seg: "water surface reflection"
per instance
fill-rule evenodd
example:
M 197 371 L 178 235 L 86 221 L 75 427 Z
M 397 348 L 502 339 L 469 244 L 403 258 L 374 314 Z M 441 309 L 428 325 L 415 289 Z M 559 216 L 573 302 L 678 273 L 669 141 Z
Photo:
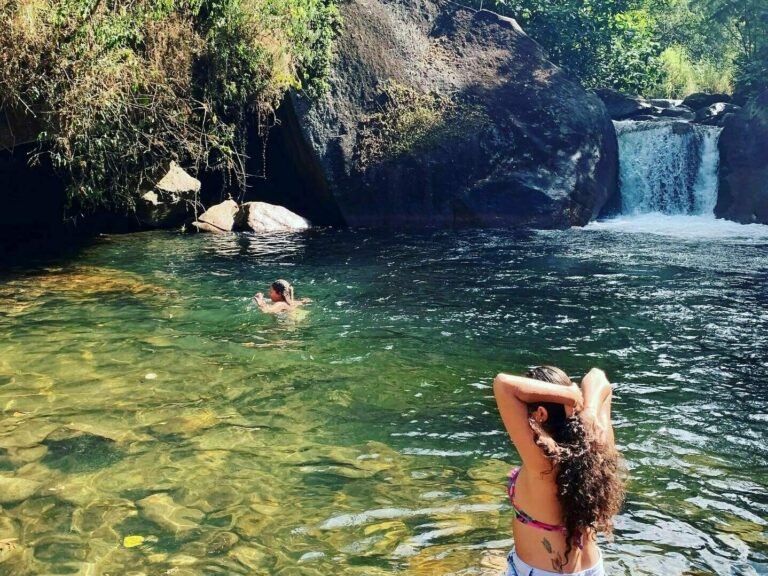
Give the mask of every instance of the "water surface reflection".
M 768 241 L 733 237 L 678 238 L 600 227 L 562 232 L 512 234 L 498 230 L 389 235 L 366 232 L 324 230 L 268 238 L 248 235 L 179 237 L 165 232 L 109 237 L 84 248 L 76 258 L 13 269 L 0 283 L 0 539 L 15 538 L 11 546 L 0 546 L 0 572 L 16 574 L 70 573 L 221 574 L 499 574 L 511 541 L 503 478 L 515 458 L 495 411 L 489 380 L 500 370 L 521 371 L 533 363 L 550 362 L 578 375 L 598 363 L 615 378 L 617 435 L 631 470 L 630 498 L 617 522 L 616 539 L 603 545 L 610 574 L 768 574 L 768 451 L 765 432 L 768 421 Z M 315 301 L 303 318 L 272 318 L 257 313 L 250 296 L 282 276 Z

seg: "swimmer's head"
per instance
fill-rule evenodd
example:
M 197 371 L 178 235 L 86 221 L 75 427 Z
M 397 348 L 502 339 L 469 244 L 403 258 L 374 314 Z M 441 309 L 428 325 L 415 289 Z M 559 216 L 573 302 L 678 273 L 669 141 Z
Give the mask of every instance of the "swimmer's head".
M 274 302 L 286 302 L 290 305 L 293 301 L 294 297 L 293 288 L 290 283 L 283 279 L 279 279 L 270 286 L 270 294 L 269 292 L 270 299 Z

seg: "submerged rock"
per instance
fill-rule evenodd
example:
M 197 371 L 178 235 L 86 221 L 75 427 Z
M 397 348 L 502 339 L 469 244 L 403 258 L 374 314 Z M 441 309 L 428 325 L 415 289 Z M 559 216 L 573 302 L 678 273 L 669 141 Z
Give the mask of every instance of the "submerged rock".
M 757 223 L 768 224 L 768 90 L 754 99 L 744 108 L 725 117 L 723 130 L 719 141 L 720 161 L 718 200 L 715 209 L 716 216 L 744 223 Z
M 143 516 L 176 535 L 182 535 L 199 528 L 199 523 L 204 517 L 203 511 L 178 505 L 167 493 L 157 493 L 136 502 Z
M 312 102 L 296 94 L 292 96 L 309 161 L 316 157 L 318 163 L 306 171 L 322 174 L 322 183 L 334 197 L 346 223 L 353 226 L 452 226 L 457 225 L 562 227 L 589 222 L 617 187 L 617 148 L 615 132 L 602 103 L 549 61 L 544 50 L 524 33 L 516 21 L 487 11 L 476 12 L 457 5 L 426 0 L 385 1 L 362 0 L 339 5 L 345 23 L 326 96 Z
M 41 482 L 29 479 L 4 476 L 0 475 L 0 503 L 10 503 L 25 500 L 34 494 L 41 487 Z
M 163 435 L 176 434 L 180 435 L 191 434 L 216 426 L 220 420 L 214 412 L 204 409 L 188 414 L 183 414 L 155 424 L 151 427 L 154 433 Z
M 20 422 L 15 426 L 4 431 L 0 437 L 0 449 L 19 448 L 33 448 L 41 444 L 51 433 L 59 428 L 60 424 L 40 422 L 34 419 Z
M 256 232 L 267 232 L 296 231 L 309 229 L 311 225 L 309 221 L 283 207 L 263 202 L 248 202 L 241 205 L 235 217 L 235 229 L 242 230 L 250 230 Z
M 191 223 L 199 232 L 224 233 L 232 231 L 234 223 L 234 218 L 239 209 L 237 203 L 233 200 L 229 199 L 221 203 L 213 206 L 200 215 L 197 220 Z
M 231 549 L 239 542 L 239 537 L 235 534 L 231 532 L 216 532 L 208 537 L 205 542 L 206 550 L 206 554 L 210 556 L 222 554 L 229 551 Z

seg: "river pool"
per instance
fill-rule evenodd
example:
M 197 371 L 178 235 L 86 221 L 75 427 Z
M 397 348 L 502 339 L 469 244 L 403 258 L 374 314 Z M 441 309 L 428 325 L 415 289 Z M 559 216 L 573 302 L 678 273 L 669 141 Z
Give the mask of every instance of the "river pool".
M 62 574 L 497 575 L 503 570 L 505 553 L 511 546 L 511 510 L 505 498 L 505 475 L 518 458 L 501 427 L 489 384 L 498 371 L 520 372 L 537 363 L 555 364 L 577 378 L 594 365 L 604 368 L 615 385 L 614 407 L 617 438 L 630 472 L 627 501 L 617 521 L 614 540 L 602 543 L 609 575 L 768 575 L 768 227 L 743 226 L 699 218 L 660 217 L 602 223 L 560 232 L 460 231 L 409 233 L 331 230 L 273 237 L 190 235 L 159 232 L 103 237 L 53 258 L 26 257 L 3 265 L 0 282 L 0 575 Z M 261 315 L 250 299 L 276 278 L 286 278 L 315 302 L 290 317 Z

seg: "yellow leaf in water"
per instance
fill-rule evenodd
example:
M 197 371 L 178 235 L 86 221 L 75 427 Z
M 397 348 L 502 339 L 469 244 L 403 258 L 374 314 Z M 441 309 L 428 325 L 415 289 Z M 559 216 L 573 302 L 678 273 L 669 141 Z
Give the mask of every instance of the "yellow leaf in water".
M 137 535 L 129 535 L 124 538 L 123 543 L 123 547 L 130 548 L 138 546 L 144 543 L 145 539 L 143 536 Z

